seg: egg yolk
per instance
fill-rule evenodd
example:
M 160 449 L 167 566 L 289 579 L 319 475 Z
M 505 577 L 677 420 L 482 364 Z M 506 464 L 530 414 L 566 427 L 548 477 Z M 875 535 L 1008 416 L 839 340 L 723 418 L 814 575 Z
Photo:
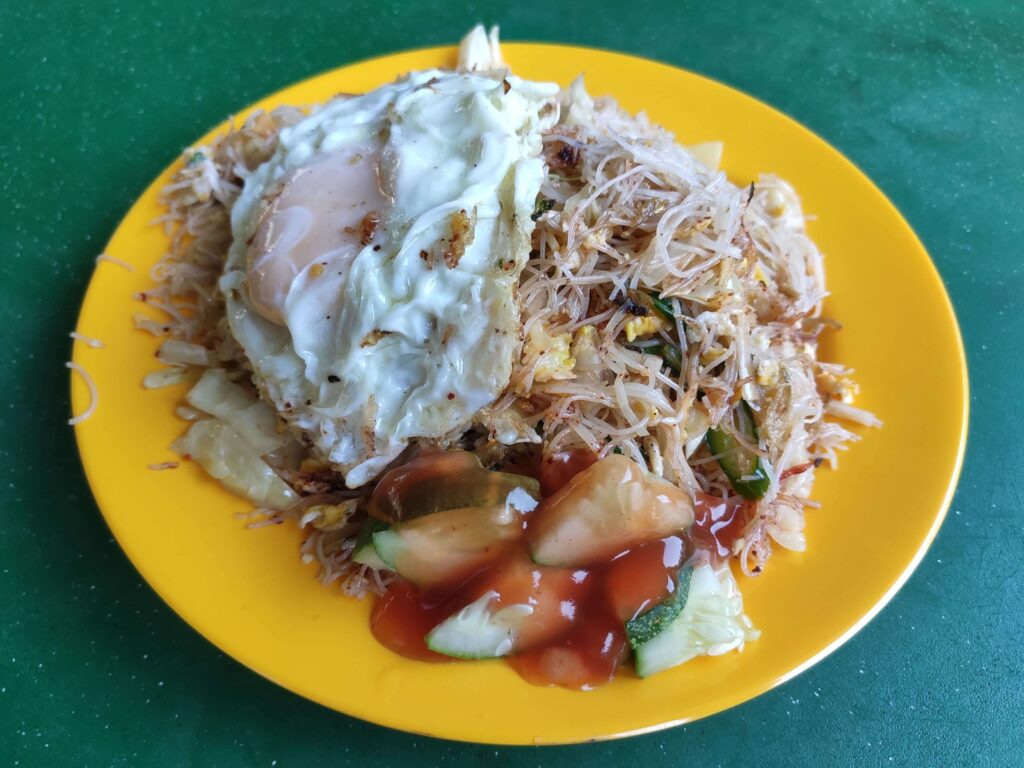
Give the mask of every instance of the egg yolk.
M 296 278 L 307 269 L 314 278 L 319 270 L 347 268 L 360 250 L 380 239 L 378 231 L 383 212 L 390 207 L 390 201 L 382 190 L 376 148 L 348 148 L 321 157 L 309 164 L 292 169 L 277 182 L 276 189 L 264 198 L 248 256 L 248 286 L 252 303 L 259 314 L 274 323 L 283 324 L 285 301 Z

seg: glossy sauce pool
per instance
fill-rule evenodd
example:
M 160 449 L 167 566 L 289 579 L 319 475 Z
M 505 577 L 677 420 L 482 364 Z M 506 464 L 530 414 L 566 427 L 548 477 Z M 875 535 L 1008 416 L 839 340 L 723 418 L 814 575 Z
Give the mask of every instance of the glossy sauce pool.
M 748 519 L 747 506 L 701 494 L 696 500 L 694 525 L 685 536 L 673 536 L 645 543 L 586 568 L 557 568 L 536 565 L 529 559 L 529 533 L 507 547 L 500 557 L 477 573 L 451 586 L 422 591 L 399 577 L 376 603 L 371 616 L 371 630 L 380 643 L 402 656 L 428 662 L 452 662 L 458 660 L 429 650 L 425 636 L 446 618 L 489 591 L 497 592 L 493 607 L 527 602 L 535 606 L 534 623 L 541 627 L 530 635 L 524 634 L 507 661 L 527 682 L 586 690 L 609 682 L 629 655 L 624 623 L 660 602 L 672 592 L 679 567 L 697 549 L 707 550 L 714 560 L 726 559 Z M 549 496 L 595 460 L 589 452 L 581 456 L 555 456 L 546 468 L 543 462 L 533 462 L 529 474 L 539 473 L 543 496 Z M 505 468 L 527 475 L 526 466 Z

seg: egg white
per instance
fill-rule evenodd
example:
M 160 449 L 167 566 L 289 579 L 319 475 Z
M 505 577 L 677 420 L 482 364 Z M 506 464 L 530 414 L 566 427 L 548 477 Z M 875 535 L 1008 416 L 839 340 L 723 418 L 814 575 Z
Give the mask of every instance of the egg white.
M 534 83 L 503 74 L 464 74 L 437 70 L 420 72 L 361 96 L 336 98 L 296 125 L 283 129 L 274 156 L 249 176 L 232 212 L 233 242 L 220 285 L 226 299 L 229 327 L 250 360 L 258 388 L 309 447 L 344 473 L 351 488 L 371 480 L 415 438 L 442 439 L 467 429 L 477 411 L 492 402 L 508 383 L 520 325 L 514 290 L 530 247 L 534 203 L 545 174 L 541 153 L 541 132 L 557 121 L 557 85 Z M 272 198 L 302 169 L 347 151 L 353 162 L 375 161 L 384 207 L 371 241 L 324 252 L 273 289 L 257 284 L 267 261 L 253 268 L 252 246 Z M 456 265 L 447 265 L 442 256 L 459 215 L 470 221 L 469 242 Z M 334 226 L 331 214 L 321 213 L 319 220 L 303 214 L 303 231 Z M 280 247 L 272 258 L 289 258 Z

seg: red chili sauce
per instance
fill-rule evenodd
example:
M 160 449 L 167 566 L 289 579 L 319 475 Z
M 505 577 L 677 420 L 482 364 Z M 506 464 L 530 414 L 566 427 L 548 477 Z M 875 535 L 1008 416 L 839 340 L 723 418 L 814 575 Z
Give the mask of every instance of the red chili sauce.
M 549 619 L 540 621 L 533 637 L 519 637 L 522 649 L 504 658 L 526 681 L 536 684 L 588 689 L 608 683 L 629 655 L 624 623 L 652 607 L 672 593 L 678 568 L 697 548 L 707 550 L 715 560 L 726 559 L 748 519 L 748 506 L 700 493 L 695 503 L 695 522 L 688 534 L 647 542 L 615 555 L 609 561 L 584 568 L 562 568 L 536 565 L 529 557 L 529 515 L 525 535 L 511 545 L 499 558 L 474 575 L 446 587 L 422 591 L 399 577 L 376 603 L 371 616 L 371 630 L 379 642 L 400 655 L 421 661 L 450 662 L 457 660 L 430 650 L 424 637 L 443 620 L 490 590 L 497 591 L 496 605 L 530 602 Z M 504 467 L 505 471 L 537 477 L 545 499 L 598 459 L 592 452 L 576 450 Z

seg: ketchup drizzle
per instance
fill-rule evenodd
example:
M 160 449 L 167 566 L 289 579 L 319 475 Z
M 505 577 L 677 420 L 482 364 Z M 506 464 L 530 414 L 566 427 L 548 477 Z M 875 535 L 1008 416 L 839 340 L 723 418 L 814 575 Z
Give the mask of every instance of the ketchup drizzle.
M 505 593 L 499 592 L 498 605 L 533 600 L 528 589 L 518 588 L 515 578 L 500 581 L 503 573 L 528 573 L 522 584 L 545 590 L 542 604 L 557 598 L 561 616 L 549 622 L 539 638 L 528 639 L 505 660 L 529 683 L 585 690 L 608 683 L 629 655 L 624 623 L 665 599 L 674 589 L 676 571 L 695 549 L 707 550 L 716 561 L 729 558 L 733 544 L 749 519 L 750 505 L 699 493 L 695 505 L 695 522 L 687 535 L 648 542 L 619 554 L 607 562 L 577 569 L 543 568 L 529 562 L 529 535 L 522 537 L 503 558 L 467 580 L 425 593 L 398 577 L 375 604 L 371 616 L 371 629 L 377 640 L 396 653 L 411 659 L 432 662 L 454 662 L 453 658 L 429 650 L 424 637 L 451 614 L 479 597 L 496 583 L 505 583 Z M 549 496 L 598 459 L 591 451 L 574 451 L 503 467 L 504 471 L 534 475 L 541 483 L 543 497 Z

